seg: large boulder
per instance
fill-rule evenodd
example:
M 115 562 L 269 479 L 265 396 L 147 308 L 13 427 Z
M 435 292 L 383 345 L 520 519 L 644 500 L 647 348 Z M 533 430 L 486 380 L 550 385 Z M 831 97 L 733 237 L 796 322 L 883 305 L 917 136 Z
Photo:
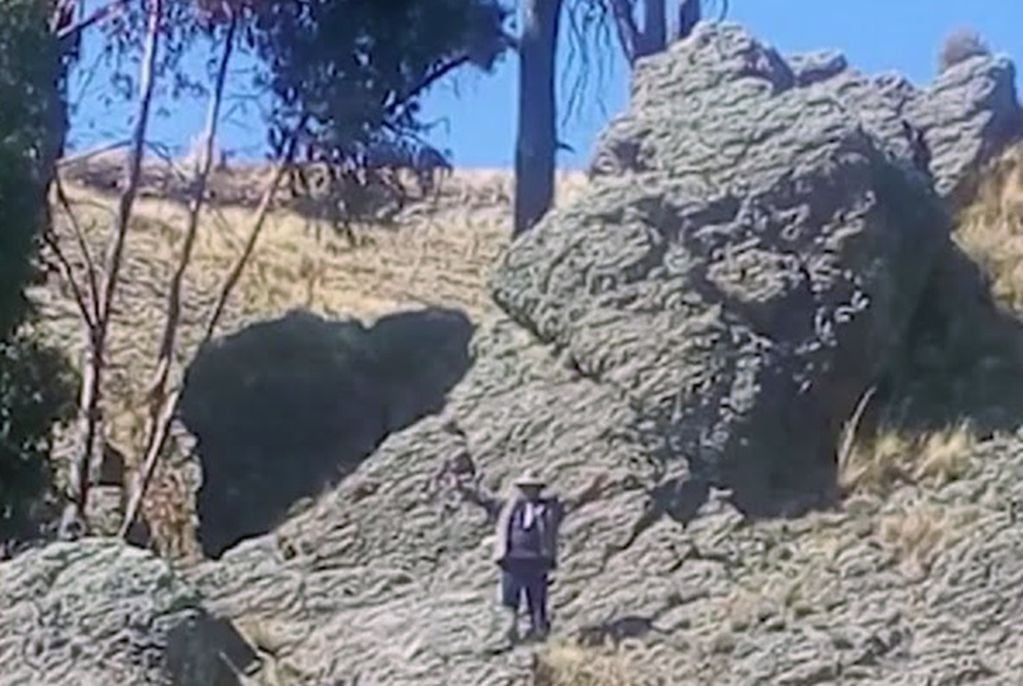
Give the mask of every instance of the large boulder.
M 462 377 L 469 363 L 468 344 L 474 327 L 462 312 L 430 309 L 390 314 L 369 327 L 356 320 L 331 321 L 306 312 L 295 311 L 279 320 L 258 323 L 204 348 L 188 371 L 180 410 L 184 425 L 195 435 L 204 478 L 198 495 L 199 535 L 205 555 L 216 556 L 241 539 L 263 533 L 281 521 L 290 508 L 329 487 L 357 466 L 388 434 L 443 408 L 446 392 Z
M 611 160 L 612 176 L 598 166 L 596 182 L 585 200 L 557 213 L 514 244 L 495 279 L 495 298 L 514 320 L 559 349 L 582 375 L 615 388 L 670 455 L 687 460 L 692 471 L 733 490 L 741 509 L 759 514 L 778 510 L 789 494 L 829 495 L 836 435 L 862 393 L 882 372 L 898 345 L 936 258 L 947 241 L 949 223 L 924 171 L 915 167 L 913 135 L 891 119 L 888 92 L 864 79 L 845 78 L 845 88 L 869 91 L 858 107 L 844 107 L 834 95 L 836 76 L 798 88 L 792 70 L 780 56 L 735 26 L 719 30 L 706 27 L 665 55 L 643 62 L 637 70 L 632 108 L 614 122 L 601 141 L 597 160 Z
M 531 649 L 502 650 L 490 552 L 491 512 L 462 499 L 466 486 L 501 495 L 520 469 L 537 466 L 568 499 L 601 474 L 606 483 L 571 510 L 563 528 L 563 559 L 552 591 L 556 637 L 591 642 L 637 640 L 646 647 L 635 675 L 641 684 L 813 684 L 855 679 L 867 684 L 948 683 L 1019 674 L 1019 643 L 1006 625 L 1019 611 L 1019 575 L 1010 552 L 968 554 L 965 542 L 934 562 L 934 531 L 969 534 L 1018 549 L 1017 530 L 1002 523 L 1023 459 L 999 472 L 989 455 L 1005 452 L 1001 444 L 977 457 L 987 474 L 978 484 L 949 486 L 940 507 L 965 509 L 984 494 L 968 528 L 955 517 L 900 516 L 920 494 L 900 494 L 888 503 L 865 501 L 846 511 L 751 523 L 748 513 L 769 513 L 820 501 L 832 494 L 835 433 L 865 388 L 884 372 L 950 230 L 919 129 L 898 119 L 899 101 L 917 91 L 901 79 L 859 77 L 826 56 L 805 60 L 797 69 L 737 26 L 700 26 L 690 39 L 638 66 L 630 111 L 613 123 L 599 145 L 592 188 L 515 242 L 493 276 L 493 295 L 503 310 L 473 338 L 473 367 L 451 393 L 444 412 L 392 435 L 340 485 L 266 536 L 247 541 L 191 571 L 213 609 L 258 629 L 275 654 L 274 670 L 305 686 L 340 681 L 415 686 L 525 684 L 535 662 Z M 967 580 L 982 577 L 1007 592 L 969 592 Z M 900 556 L 939 578 L 921 587 L 918 568 L 900 569 Z
M 214 618 L 204 609 L 197 593 L 176 577 L 167 564 L 138 549 L 102 540 L 86 540 L 75 543 L 58 543 L 26 552 L 0 565 L 0 682 L 3 686 L 48 686 L 129 684 L 143 686 L 231 686 L 239 683 L 236 674 L 249 661 L 244 645 L 226 622 Z

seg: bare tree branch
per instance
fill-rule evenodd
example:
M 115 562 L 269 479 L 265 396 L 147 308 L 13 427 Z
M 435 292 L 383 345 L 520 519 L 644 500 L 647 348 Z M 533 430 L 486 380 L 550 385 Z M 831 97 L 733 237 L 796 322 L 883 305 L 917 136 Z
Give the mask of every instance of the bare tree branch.
M 62 276 L 71 289 L 75 301 L 79 309 L 80 314 L 89 329 L 93 329 L 95 324 L 90 306 L 79 284 L 73 268 L 60 246 L 57 237 L 52 229 L 47 228 L 43 233 L 44 242 L 56 258 Z
M 642 43 L 643 38 L 634 18 L 632 0 L 608 0 L 612 9 L 621 46 L 626 58 L 630 65 L 634 64 L 638 54 L 639 47 Z
M 293 165 L 301 132 L 305 126 L 306 118 L 302 117 L 291 137 L 283 157 L 277 165 L 257 208 L 248 237 L 241 253 L 231 269 L 222 286 L 199 347 L 203 346 L 211 340 L 231 294 L 251 256 L 261 234 L 275 196 L 286 174 Z
M 72 460 L 67 489 L 67 502 L 61 524 L 61 533 L 65 536 L 71 535 L 74 529 L 86 523 L 86 509 L 91 469 L 97 449 L 100 415 L 100 405 L 107 339 L 114 298 L 118 283 L 124 248 L 141 175 L 146 135 L 155 88 L 155 70 L 160 41 L 164 4 L 164 0 L 149 0 L 145 44 L 140 71 L 140 85 L 138 111 L 132 134 L 132 140 L 126 187 L 120 198 L 114 231 L 115 235 L 107 257 L 105 278 L 97 308 L 98 315 L 96 326 L 90 335 L 89 360 L 84 371 L 79 408 L 79 450 Z
M 724 21 L 727 17 L 729 13 L 730 7 L 730 0 L 721 0 L 721 8 L 718 19 L 718 23 Z
M 416 84 L 403 96 L 390 105 L 387 109 L 387 114 L 394 114 L 406 104 L 423 93 L 438 81 L 469 62 L 471 57 L 467 53 L 447 62 L 430 71 L 421 81 Z
M 86 266 L 89 289 L 89 298 L 91 314 L 86 320 L 90 327 L 94 327 L 98 323 L 99 315 L 98 305 L 99 295 L 98 274 L 87 243 L 84 232 L 64 188 L 59 172 L 54 174 L 54 187 L 59 202 L 66 215 L 74 233 L 78 247 Z
M 168 395 L 166 390 L 173 362 L 181 311 L 181 295 L 186 271 L 191 262 L 210 174 L 213 165 L 214 147 L 229 64 L 233 53 L 238 23 L 237 16 L 232 15 L 225 37 L 225 44 L 216 75 L 215 85 L 210 101 L 202 144 L 202 154 L 197 164 L 194 192 L 189 208 L 186 232 L 180 256 L 168 289 L 165 322 L 160 345 L 155 375 L 149 393 L 151 408 L 141 475 L 132 491 L 120 531 L 121 537 L 126 537 L 137 517 L 160 455 L 166 442 L 177 406 L 180 391 L 176 389 Z
M 126 9 L 128 5 L 128 0 L 113 0 L 113 1 L 96 9 L 93 13 L 76 23 L 60 28 L 57 34 L 57 38 L 62 41 L 66 39 L 76 37 L 91 27 L 104 21 L 118 14 Z
M 73 156 L 66 156 L 57 161 L 58 168 L 66 167 L 80 162 L 84 162 L 94 157 L 123 148 L 131 146 L 131 140 L 124 140 L 103 145 Z

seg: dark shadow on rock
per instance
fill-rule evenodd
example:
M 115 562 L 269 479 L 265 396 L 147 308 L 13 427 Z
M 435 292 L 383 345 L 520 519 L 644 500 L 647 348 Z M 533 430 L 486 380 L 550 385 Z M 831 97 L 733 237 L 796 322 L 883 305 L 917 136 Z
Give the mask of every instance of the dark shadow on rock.
M 885 425 L 917 432 L 940 429 L 965 419 L 982 437 L 1001 431 L 1015 431 L 1023 416 L 1023 324 L 1017 315 L 998 304 L 992 296 L 987 276 L 972 259 L 956 247 L 940 263 L 911 326 L 901 358 L 879 385 L 877 397 L 864 421 L 867 429 Z
M 194 619 L 198 626 L 182 625 L 168 637 L 167 656 L 167 667 L 174 682 L 183 684 L 204 683 L 210 686 L 242 686 L 241 675 L 250 675 L 259 665 L 257 652 L 246 641 L 231 622 L 225 619 L 204 616 Z M 209 650 L 209 646 L 218 646 L 216 651 Z
M 468 348 L 474 327 L 463 313 L 438 308 L 390 315 L 368 328 L 355 321 L 329 321 L 305 312 L 293 312 L 279 320 L 255 324 L 202 350 L 187 372 L 180 413 L 185 425 L 195 434 L 204 477 L 198 497 L 199 535 L 205 554 L 216 557 L 240 540 L 271 530 L 295 504 L 340 481 L 391 434 L 444 407 L 447 392 L 462 378 L 471 363 Z

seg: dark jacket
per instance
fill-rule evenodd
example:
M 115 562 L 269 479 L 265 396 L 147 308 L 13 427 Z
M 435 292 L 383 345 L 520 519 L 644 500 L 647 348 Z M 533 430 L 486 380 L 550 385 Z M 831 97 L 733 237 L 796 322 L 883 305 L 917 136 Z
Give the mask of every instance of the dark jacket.
M 557 566 L 557 540 L 558 528 L 562 514 L 560 502 L 555 498 L 543 498 L 538 502 L 545 510 L 538 519 L 536 524 L 539 528 L 539 553 L 541 558 L 548 562 L 552 569 Z M 493 554 L 494 562 L 501 563 L 508 559 L 510 551 L 512 517 L 516 510 L 517 505 L 526 502 L 519 494 L 505 501 L 497 518 L 495 544 Z

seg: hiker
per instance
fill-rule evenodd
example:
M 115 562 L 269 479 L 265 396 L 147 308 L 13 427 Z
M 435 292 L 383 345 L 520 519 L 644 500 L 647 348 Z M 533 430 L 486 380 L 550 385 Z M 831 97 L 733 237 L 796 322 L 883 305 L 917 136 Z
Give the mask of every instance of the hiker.
M 514 482 L 517 493 L 504 503 L 497 520 L 494 560 L 501 568 L 500 597 L 501 603 L 508 612 L 510 623 L 507 635 L 512 644 L 518 641 L 518 614 L 524 596 L 529 615 L 531 628 L 527 637 L 545 639 L 549 632 L 548 599 L 549 573 L 557 568 L 557 531 L 562 515 L 561 504 L 556 497 L 541 497 L 546 484 L 533 471 L 527 471 Z
M 508 614 L 509 626 L 506 635 L 512 644 L 519 641 L 518 614 L 524 599 L 529 613 L 531 629 L 526 637 L 544 639 L 550 631 L 550 619 L 548 611 L 548 589 L 551 583 L 550 574 L 558 565 L 557 545 L 558 529 L 565 514 L 598 498 L 607 476 L 600 473 L 580 494 L 562 500 L 555 496 L 545 497 L 542 492 L 547 484 L 532 471 L 527 471 L 514 482 L 515 492 L 505 501 L 488 494 L 475 479 L 472 486 L 460 481 L 456 487 L 465 499 L 482 507 L 497 525 L 493 559 L 500 568 L 499 601 Z

